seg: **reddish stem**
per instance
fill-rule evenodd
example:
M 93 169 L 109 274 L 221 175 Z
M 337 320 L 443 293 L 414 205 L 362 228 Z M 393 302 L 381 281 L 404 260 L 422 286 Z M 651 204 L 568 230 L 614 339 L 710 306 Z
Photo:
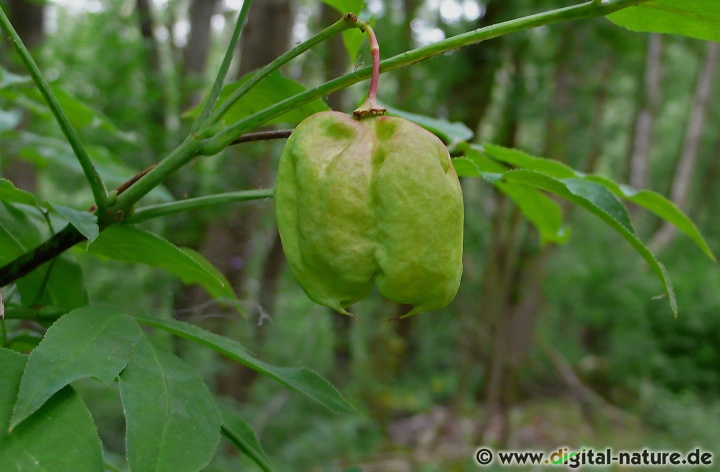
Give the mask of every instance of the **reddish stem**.
M 370 85 L 367 97 L 364 103 L 352 113 L 357 120 L 367 116 L 383 115 L 386 110 L 378 105 L 376 101 L 380 70 L 380 50 L 376 35 L 370 25 L 366 23 L 362 25 L 362 29 L 368 34 L 372 59 L 372 72 Z

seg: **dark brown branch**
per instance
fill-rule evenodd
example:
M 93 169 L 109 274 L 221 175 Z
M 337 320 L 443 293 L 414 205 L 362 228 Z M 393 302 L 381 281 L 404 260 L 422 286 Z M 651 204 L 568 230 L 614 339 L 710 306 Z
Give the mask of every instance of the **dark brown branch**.
M 232 145 L 248 142 L 277 139 L 283 139 L 287 138 L 291 135 L 294 130 L 290 129 L 288 130 L 275 130 L 263 131 L 251 133 L 244 134 L 240 136 L 230 143 Z
M 76 244 L 86 239 L 76 228 L 69 224 L 59 232 L 53 235 L 50 239 L 31 251 L 20 256 L 0 269 L 0 287 L 5 286 L 26 275 L 36 268 L 58 256 L 62 253 Z

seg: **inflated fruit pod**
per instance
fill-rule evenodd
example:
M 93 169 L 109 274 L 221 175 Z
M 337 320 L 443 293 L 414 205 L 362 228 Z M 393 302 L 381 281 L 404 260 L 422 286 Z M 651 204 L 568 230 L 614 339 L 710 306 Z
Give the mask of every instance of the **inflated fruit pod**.
M 289 138 L 282 154 L 274 193 L 277 223 L 285 253 L 294 276 L 311 299 L 347 315 L 346 307 L 368 295 L 376 282 L 380 292 L 391 301 L 415 306 L 406 316 L 446 306 L 455 297 L 462 273 L 463 205 L 461 188 L 446 148 L 437 137 L 402 117 L 372 116 L 357 119 L 339 112 L 328 111 L 315 114 L 301 123 Z

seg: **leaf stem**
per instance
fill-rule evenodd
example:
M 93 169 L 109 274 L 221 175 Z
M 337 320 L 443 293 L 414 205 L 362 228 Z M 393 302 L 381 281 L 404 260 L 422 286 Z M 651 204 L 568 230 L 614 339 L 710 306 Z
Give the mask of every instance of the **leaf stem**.
M 259 190 L 254 190 L 230 192 L 206 196 L 171 202 L 155 205 L 137 209 L 132 215 L 125 220 L 126 223 L 136 223 L 159 217 L 186 211 L 198 209 L 221 204 L 262 199 L 272 198 L 273 194 L 273 189 L 261 189 Z
M 252 0 L 244 0 L 240 11 L 238 15 L 237 21 L 222 63 L 204 106 L 191 128 L 191 133 L 196 132 L 207 123 L 208 118 L 220 95 L 225 78 L 226 77 L 241 34 L 247 19 Z
M 380 62 L 380 74 L 413 64 L 470 45 L 508 34 L 563 21 L 604 16 L 614 12 L 650 0 L 607 0 L 599 4 L 595 3 L 592 0 L 584 3 L 540 13 L 492 25 L 455 36 L 433 44 L 399 54 Z M 289 110 L 306 104 L 316 99 L 359 82 L 371 76 L 372 67 L 366 67 L 307 90 L 252 115 L 228 127 L 214 137 L 205 140 L 206 146 L 217 149 L 221 149 L 232 141 L 235 137 L 285 113 Z
M 161 161 L 122 193 L 118 195 L 115 205 L 112 207 L 113 213 L 113 218 L 122 220 L 136 202 L 164 181 L 168 177 L 199 154 L 200 142 L 197 138 L 192 135 L 169 155 Z
M 270 74 L 291 60 L 323 41 L 343 31 L 359 26 L 359 21 L 354 14 L 349 13 L 342 18 L 316 35 L 293 48 L 257 71 L 225 100 L 221 103 L 208 121 L 208 126 L 217 123 L 229 110 L 233 105 L 255 85 Z
M 378 106 L 377 101 L 377 93 L 379 81 L 380 69 L 380 50 L 377 38 L 371 26 L 364 22 L 361 27 L 367 34 L 369 38 L 372 61 L 371 80 L 367 97 L 364 103 L 353 112 L 353 116 L 357 119 L 367 116 L 373 116 L 382 115 L 386 112 L 385 108 Z
M 43 76 L 40 70 L 9 20 L 3 8 L 0 6 L 0 26 L 7 35 L 14 48 L 21 58 L 33 80 L 50 109 L 72 148 L 81 166 L 92 191 L 97 208 L 104 209 L 107 205 L 107 192 L 106 187 L 90 158 L 76 131 L 68 119 L 48 83 Z

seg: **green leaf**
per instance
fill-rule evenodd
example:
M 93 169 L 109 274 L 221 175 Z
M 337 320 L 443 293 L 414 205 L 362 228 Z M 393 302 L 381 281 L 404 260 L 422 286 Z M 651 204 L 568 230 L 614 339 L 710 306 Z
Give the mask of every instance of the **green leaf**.
M 620 10 L 606 17 L 614 23 L 634 31 L 676 34 L 711 41 L 720 41 L 720 3 L 716 0 L 653 0 Z
M 335 9 L 342 15 L 346 14 L 350 12 L 355 13 L 357 16 L 363 10 L 365 2 L 364 0 L 323 0 L 323 2 Z
M 549 176 L 559 178 L 566 178 L 579 177 L 580 174 L 568 166 L 556 160 L 532 156 L 516 149 L 508 148 L 484 142 L 481 149 L 492 158 L 515 167 L 541 172 Z
M 587 176 L 586 179 L 603 185 L 616 195 L 632 202 L 650 211 L 658 216 L 674 225 L 693 240 L 698 246 L 711 260 L 716 261 L 715 255 L 692 220 L 679 209 L 674 203 L 658 193 L 648 190 L 637 190 L 626 185 L 620 185 L 609 179 L 598 176 Z
M 86 211 L 79 211 L 74 209 L 51 203 L 47 204 L 88 239 L 88 244 L 90 244 L 98 237 L 100 232 L 97 222 L 97 216 Z
M 222 298 L 237 299 L 230 283 L 210 262 L 194 251 L 177 247 L 168 241 L 154 234 L 135 227 L 123 225 L 113 225 L 104 230 L 92 245 L 88 249 L 89 253 L 129 263 L 141 263 L 161 268 L 179 277 L 184 283 L 189 284 L 197 283 L 207 290 L 212 296 Z
M 404 118 L 417 124 L 438 136 L 445 142 L 451 144 L 472 139 L 474 133 L 463 122 L 452 122 L 445 120 L 403 111 L 385 104 L 380 105 L 387 109 L 387 114 Z
M 345 48 L 348 54 L 349 64 L 356 64 L 361 47 L 367 38 L 367 34 L 358 28 L 353 28 L 342 32 L 342 40 Z M 369 24 L 371 28 L 375 26 L 375 14 L 365 21 Z M 358 10 L 348 10 L 359 14 L 359 11 L 363 8 L 358 8 Z
M 222 431 L 224 435 L 264 471 L 269 472 L 273 470 L 269 460 L 250 424 L 240 415 L 228 407 L 223 407 L 221 411 L 223 425 L 222 426 Z
M 303 394 L 331 410 L 342 413 L 357 414 L 356 410 L 338 391 L 331 383 L 314 371 L 305 367 L 296 368 L 278 367 L 270 365 L 255 358 L 237 341 L 217 335 L 191 324 L 175 320 L 164 320 L 153 318 L 135 317 L 140 323 L 158 328 L 210 348 L 256 371 L 277 381 L 290 388 Z
M 500 179 L 488 180 L 488 172 L 498 176 L 508 170 L 505 166 L 490 159 L 481 153 L 477 147 L 473 146 L 465 146 L 464 151 L 467 158 L 457 158 L 452 160 L 459 174 L 467 176 L 482 177 L 494 184 L 498 189 L 514 201 L 523 214 L 538 230 L 542 245 L 549 243 L 563 244 L 568 240 L 570 233 L 564 226 L 562 222 L 562 216 L 560 208 L 556 202 L 539 190 L 522 185 L 501 181 Z
M 0 264 L 4 265 L 19 256 L 33 249 L 42 243 L 47 232 L 45 221 L 38 208 L 21 204 L 11 204 L 0 201 Z
M 36 413 L 10 432 L 8 431 L 11 409 L 20 388 L 21 379 L 28 357 L 0 347 L 0 364 L 2 371 L 0 378 L 0 462 L 3 472 L 29 472 L 33 471 L 74 472 L 80 471 L 99 472 L 103 470 L 102 446 L 90 413 L 76 393 L 71 388 L 66 387 L 56 394 Z
M 691 238 L 711 260 L 716 261 L 714 254 L 693 222 L 672 202 L 658 193 L 648 190 L 637 190 L 626 185 L 618 184 L 610 179 L 600 176 L 584 174 L 571 168 L 560 162 L 550 159 L 532 156 L 521 151 L 485 143 L 481 148 L 470 146 L 475 151 L 482 151 L 496 160 L 517 167 L 537 171 L 553 177 L 565 179 L 574 177 L 601 184 L 616 196 L 632 202 L 650 211 L 674 225 Z M 480 166 L 484 172 L 505 172 L 496 168 L 487 169 L 487 166 Z M 472 172 L 465 162 L 460 164 L 465 172 Z M 625 222 L 626 227 L 631 227 L 629 220 Z M 474 161 L 477 165 L 477 156 L 473 156 Z M 621 210 L 621 214 L 626 212 Z
M 60 88 L 53 87 L 52 90 L 59 103 L 73 127 L 79 130 L 83 129 L 98 130 L 126 142 L 132 142 L 136 140 L 132 134 L 121 131 L 107 116 Z M 52 114 L 39 90 L 33 86 L 19 86 L 5 89 L 1 88 L 0 96 L 13 101 L 19 106 L 23 107 L 34 114 L 49 120 L 54 119 Z M 16 80 L 13 85 L 22 83 Z
M 20 203 L 33 206 L 37 204 L 37 200 L 34 195 L 21 189 L 17 189 L 12 182 L 4 178 L 0 178 L 0 201 L 11 203 Z
M 228 123 L 234 123 L 281 101 L 307 90 L 301 84 L 285 77 L 278 72 L 273 72 L 257 84 L 234 104 L 223 118 Z M 330 109 L 320 98 L 286 113 L 264 124 L 273 124 L 282 123 L 297 124 L 312 114 Z M 223 102 L 238 88 L 252 76 L 254 71 L 242 77 L 239 81 L 225 85 L 222 90 L 216 108 Z M 185 116 L 193 118 L 198 116 L 204 104 L 201 104 L 185 113 Z
M 10 423 L 13 428 L 40 408 L 51 396 L 74 380 L 86 377 L 93 377 L 107 383 L 112 382 L 126 365 L 140 337 L 140 329 L 131 317 L 115 309 L 94 306 L 77 309 L 62 317 L 49 328 L 44 338 L 30 355 Z
M 664 266 L 658 261 L 650 250 L 636 237 L 627 217 L 627 211 L 617 199 L 607 190 L 599 184 L 579 179 L 557 179 L 535 171 L 519 169 L 510 171 L 497 177 L 503 181 L 519 183 L 548 191 L 567 199 L 581 206 L 597 216 L 623 236 L 646 261 L 663 285 L 672 311 L 677 317 L 677 305 L 671 282 Z
M 84 306 L 88 304 L 88 296 L 85 288 L 82 270 L 79 264 L 74 259 L 62 254 L 51 261 L 34 270 L 28 275 L 17 280 L 16 283 L 21 297 L 21 301 L 24 306 L 31 307 L 41 306 L 44 308 L 53 307 L 61 309 L 61 313 Z
M 215 402 L 207 387 L 199 376 L 190 366 L 166 349 L 153 343 L 146 335 L 142 335 L 135 352 L 120 378 L 120 392 L 126 419 L 127 438 L 127 454 L 130 471 L 156 471 L 193 472 L 203 469 L 213 457 L 220 440 L 221 419 Z

